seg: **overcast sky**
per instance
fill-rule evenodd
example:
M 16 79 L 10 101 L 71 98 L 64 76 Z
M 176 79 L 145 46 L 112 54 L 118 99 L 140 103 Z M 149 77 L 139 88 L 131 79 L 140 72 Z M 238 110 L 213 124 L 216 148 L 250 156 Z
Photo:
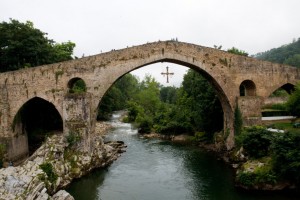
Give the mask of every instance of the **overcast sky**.
M 176 38 L 180 41 L 211 47 L 215 45 L 222 45 L 224 50 L 234 46 L 251 54 L 260 52 L 289 43 L 300 37 L 300 0 L 0 0 L 0 21 L 7 21 L 11 18 L 24 22 L 28 20 L 33 22 L 35 27 L 47 33 L 49 38 L 57 42 L 64 42 L 69 40 L 76 43 L 75 55 L 79 57 L 97 54 L 103 52 L 156 41 Z M 166 82 L 160 73 L 168 66 L 175 75 L 170 79 L 171 85 L 178 85 L 182 76 L 186 69 L 178 66 L 166 63 L 153 65 L 154 71 L 142 67 L 143 72 L 138 72 L 134 74 L 150 73 L 162 82 Z

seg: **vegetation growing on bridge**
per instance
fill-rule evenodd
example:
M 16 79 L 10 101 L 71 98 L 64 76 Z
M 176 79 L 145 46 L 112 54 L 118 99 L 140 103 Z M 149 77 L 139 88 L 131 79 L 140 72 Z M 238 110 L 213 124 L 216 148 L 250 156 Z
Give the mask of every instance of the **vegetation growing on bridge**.
M 54 63 L 64 61 L 72 59 L 73 50 L 76 44 L 70 41 L 61 43 L 56 43 L 54 40 L 47 38 L 47 34 L 36 28 L 34 26 L 32 22 L 28 21 L 24 23 L 17 21 L 19 20 L 11 19 L 9 22 L 4 22 L 0 23 L 0 72 L 16 70 L 23 68 L 32 67 L 41 65 Z

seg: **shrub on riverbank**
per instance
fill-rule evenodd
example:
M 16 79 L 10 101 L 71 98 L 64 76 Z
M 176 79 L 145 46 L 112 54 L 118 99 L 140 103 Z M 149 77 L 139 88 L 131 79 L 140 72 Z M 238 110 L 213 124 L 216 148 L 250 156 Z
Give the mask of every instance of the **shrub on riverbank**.
M 300 132 L 275 133 L 271 132 L 262 127 L 257 126 L 244 129 L 241 135 L 236 136 L 236 142 L 238 147 L 243 147 L 249 160 L 243 164 L 241 166 L 237 173 L 236 179 L 238 183 L 247 187 L 257 187 L 258 185 L 269 184 L 274 184 L 283 180 L 295 184 L 300 184 L 300 173 L 299 175 L 300 167 Z

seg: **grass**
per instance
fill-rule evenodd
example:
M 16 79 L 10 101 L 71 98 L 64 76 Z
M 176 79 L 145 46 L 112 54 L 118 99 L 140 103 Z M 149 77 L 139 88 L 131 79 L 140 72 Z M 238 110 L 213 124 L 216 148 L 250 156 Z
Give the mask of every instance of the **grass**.
M 300 134 L 300 128 L 295 128 L 294 129 L 293 124 L 297 121 L 298 122 L 300 121 L 298 120 L 297 120 L 294 122 L 278 122 L 270 125 L 270 127 L 283 130 L 295 132 L 299 132 Z

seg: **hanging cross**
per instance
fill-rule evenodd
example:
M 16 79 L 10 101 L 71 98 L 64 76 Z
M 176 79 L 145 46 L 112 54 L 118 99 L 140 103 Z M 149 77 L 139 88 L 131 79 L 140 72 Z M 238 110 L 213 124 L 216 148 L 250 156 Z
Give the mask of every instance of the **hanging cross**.
M 167 83 L 169 83 L 169 75 L 174 75 L 174 73 L 173 72 L 169 72 L 169 68 L 167 65 L 166 70 L 166 72 L 162 72 L 161 75 L 165 76 L 166 74 L 167 78 Z

